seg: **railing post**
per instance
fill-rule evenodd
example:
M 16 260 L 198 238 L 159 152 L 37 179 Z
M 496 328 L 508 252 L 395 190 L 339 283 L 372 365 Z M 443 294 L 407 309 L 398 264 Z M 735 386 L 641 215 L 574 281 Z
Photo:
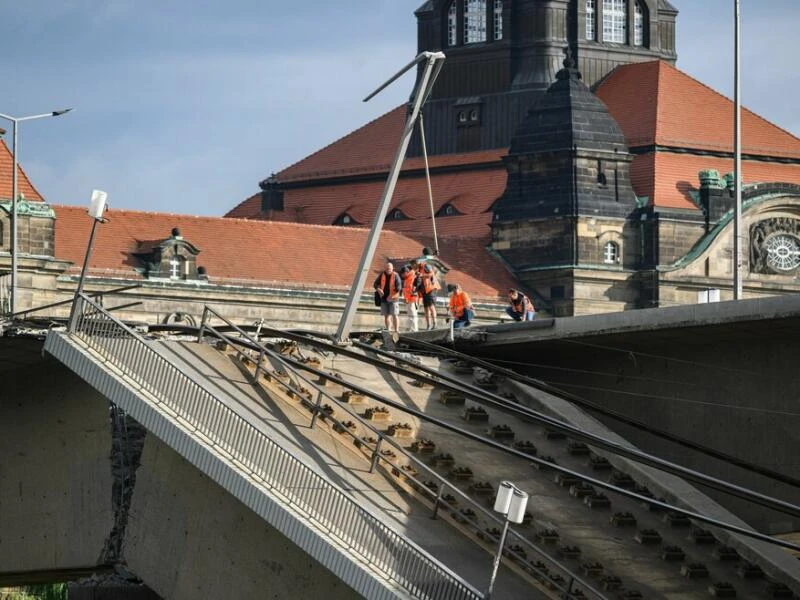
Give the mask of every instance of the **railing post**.
M 575 580 L 574 577 L 571 577 L 568 585 L 566 591 L 566 600 L 572 600 L 573 596 L 572 593 Z
M 313 429 L 316 421 L 321 409 L 322 396 L 322 392 L 318 390 L 317 398 L 315 404 L 311 421 L 310 428 Z
M 383 439 L 382 437 L 379 437 L 372 455 L 371 463 L 369 471 L 370 473 L 374 472 L 375 467 L 376 468 L 379 457 L 380 449 Z
M 201 343 L 204 333 L 207 320 L 208 310 L 209 310 L 207 306 L 204 306 L 201 322 L 201 326 L 198 333 L 198 343 Z
M 80 294 L 76 294 L 74 298 L 68 326 L 68 333 L 76 333 L 78 324 L 79 320 L 79 317 L 83 310 L 83 299 Z
M 441 505 L 444 487 L 444 485 L 440 485 L 438 493 L 436 498 L 434 502 L 434 507 L 432 517 L 432 519 L 438 519 L 438 510 L 440 505 Z
M 265 348 L 261 347 L 257 364 L 254 377 L 257 383 L 260 372 L 262 369 L 262 365 L 265 354 Z

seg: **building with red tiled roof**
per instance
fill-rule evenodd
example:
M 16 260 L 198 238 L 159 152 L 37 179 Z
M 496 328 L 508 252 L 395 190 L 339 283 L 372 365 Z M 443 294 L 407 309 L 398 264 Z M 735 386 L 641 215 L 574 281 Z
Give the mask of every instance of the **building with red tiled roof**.
M 12 179 L 13 169 L 13 155 L 4 141 L 0 139 L 0 202 L 9 202 L 12 198 L 12 191 L 13 183 Z M 20 165 L 18 163 L 18 179 L 17 184 L 19 193 L 23 195 L 25 201 L 42 201 L 42 197 Z
M 708 288 L 732 289 L 731 231 L 715 231 L 729 220 L 733 204 L 733 102 L 675 67 L 674 28 L 677 11 L 665 0 L 624 3 L 626 13 L 612 16 L 629 35 L 605 28 L 605 2 L 568 2 L 579 26 L 570 31 L 564 22 L 546 20 L 538 31 L 526 31 L 525 11 L 542 9 L 543 0 L 506 1 L 486 29 L 502 28 L 501 35 L 475 44 L 451 17 L 460 10 L 457 3 L 430 0 L 417 11 L 420 49 L 444 49 L 448 59 L 424 113 L 433 212 L 420 157 L 422 145 L 419 135 L 413 138 L 383 227 L 419 235 L 431 235 L 435 224 L 438 237 L 472 237 L 482 240 L 540 304 L 556 314 L 578 314 L 694 301 Z M 401 106 L 262 182 L 262 190 L 229 212 L 228 216 L 337 225 L 369 225 L 374 217 L 407 111 Z M 742 110 L 742 178 L 749 207 L 762 206 L 758 190 L 780 190 L 782 207 L 800 183 L 800 139 L 746 109 Z M 749 271 L 748 294 L 783 293 L 797 266 L 779 269 L 763 264 Z M 504 53 L 508 44 L 527 43 L 539 34 L 549 38 L 512 66 Z M 800 251 L 793 227 L 774 239 L 782 253 Z M 550 43 L 554 38 L 570 48 L 565 70 L 558 71 Z M 751 212 L 744 226 L 755 227 L 768 217 Z M 699 278 L 689 259 L 708 262 Z M 744 253 L 764 254 L 751 241 Z M 517 18 L 519 31 L 509 26 Z

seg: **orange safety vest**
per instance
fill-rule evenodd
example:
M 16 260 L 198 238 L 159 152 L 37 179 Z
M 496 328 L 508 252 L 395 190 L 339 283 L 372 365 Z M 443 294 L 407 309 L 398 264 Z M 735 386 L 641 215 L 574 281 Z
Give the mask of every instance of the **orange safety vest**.
M 403 296 L 406 302 L 410 304 L 417 301 L 418 296 L 415 284 L 417 273 L 413 270 L 409 270 L 403 278 Z
M 432 269 L 428 272 L 425 271 L 425 264 L 420 264 L 419 268 L 420 276 L 422 280 L 423 288 L 425 295 L 429 294 L 433 291 L 441 289 L 436 277 Z
M 518 292 L 518 296 L 516 300 L 510 300 L 512 307 L 514 311 L 523 314 L 530 310 L 534 310 L 532 302 L 523 294 Z
M 399 277 L 399 273 L 393 272 L 391 277 L 389 289 L 389 297 L 384 299 L 384 301 L 391 301 L 393 302 L 399 300 L 399 291 L 396 287 L 396 282 Z M 381 290 L 385 290 L 386 280 L 386 273 L 382 272 L 379 278 L 379 284 L 377 287 Z
M 465 309 L 472 308 L 471 301 L 467 293 L 463 291 L 453 293 L 450 298 L 449 308 L 452 315 L 456 318 L 460 318 L 463 316 Z

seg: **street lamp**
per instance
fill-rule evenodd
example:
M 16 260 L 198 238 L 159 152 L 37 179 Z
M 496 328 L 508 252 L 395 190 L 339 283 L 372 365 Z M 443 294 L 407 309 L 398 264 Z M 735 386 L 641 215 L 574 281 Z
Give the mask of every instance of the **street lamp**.
M 741 275 L 741 226 L 742 208 L 741 169 L 741 86 L 740 71 L 741 67 L 740 60 L 740 0 L 734 0 L 734 133 L 734 230 L 733 235 L 734 239 L 733 258 L 734 282 L 734 299 L 738 300 L 742 298 L 743 292 L 743 287 Z
M 504 525 L 499 542 L 497 553 L 494 560 L 493 567 L 490 579 L 488 590 L 485 596 L 485 600 L 491 599 L 493 589 L 502 554 L 509 525 L 510 522 L 519 523 L 523 522 L 528 500 L 528 494 L 518 488 L 513 484 L 507 481 L 502 481 L 499 487 L 494 506 L 494 511 L 504 515 L 505 519 Z
M 12 152 L 13 160 L 12 183 L 11 236 L 11 252 L 12 264 L 11 268 L 12 272 L 10 302 L 10 314 L 13 315 L 16 310 L 17 280 L 17 210 L 18 188 L 18 153 L 17 149 L 18 139 L 17 131 L 19 122 L 49 117 L 56 117 L 64 114 L 70 112 L 73 108 L 69 108 L 48 113 L 27 116 L 23 117 L 13 117 L 0 112 L 0 117 L 12 122 Z

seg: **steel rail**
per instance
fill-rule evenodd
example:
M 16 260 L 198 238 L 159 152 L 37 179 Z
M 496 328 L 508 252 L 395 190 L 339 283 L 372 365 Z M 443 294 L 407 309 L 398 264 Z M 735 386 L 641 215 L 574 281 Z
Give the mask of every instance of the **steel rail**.
M 373 459 L 382 460 L 395 469 L 397 467 L 378 452 L 381 440 L 390 444 L 409 460 L 439 481 L 440 485 L 445 486 L 453 491 L 495 525 L 502 526 L 504 521 L 483 507 L 420 460 L 410 454 L 399 444 L 364 420 L 348 407 L 340 404 L 337 399 L 316 384 L 310 379 L 299 374 L 305 363 L 283 356 L 250 337 L 247 333 L 211 309 L 208 310 L 227 323 L 233 330 L 245 335 L 245 339 L 230 337 L 208 325 L 204 326 L 218 338 L 232 345 L 240 345 L 259 352 L 259 360 L 267 355 L 295 372 L 298 378 L 314 388 L 322 395 L 335 402 L 363 426 L 375 434 L 378 441 L 373 452 Z M 538 556 L 555 566 L 573 582 L 599 598 L 607 600 L 607 597 L 533 542 L 512 529 L 510 533 L 512 537 L 534 551 Z M 427 493 L 434 497 L 434 518 L 441 501 L 441 490 L 436 494 L 415 478 L 406 473 L 404 475 L 416 481 L 420 491 Z M 373 398 L 396 409 L 404 406 L 375 393 Z M 275 377 L 276 383 L 302 397 L 301 390 Z M 359 441 L 366 447 L 371 447 L 367 441 L 343 427 L 344 431 Z M 571 587 L 563 587 L 552 581 L 555 588 L 568 594 L 567 599 L 572 597 Z M 346 387 L 351 386 L 345 379 L 330 378 Z M 321 413 L 321 406 L 309 404 L 309 408 L 316 413 Z M 455 433 L 475 435 L 454 426 Z M 325 417 L 343 426 L 342 421 L 329 415 Z M 322 371 L 318 372 L 309 371 L 320 379 Z M 540 571 L 534 564 L 530 562 L 530 568 Z M 479 525 L 473 521 L 473 527 Z M 246 357 L 252 361 L 252 357 Z M 488 534 L 495 538 L 494 534 Z
M 643 422 L 607 408 L 539 380 L 479 358 L 473 357 L 455 350 L 420 340 L 400 336 L 401 340 L 407 343 L 461 360 L 466 361 L 501 374 L 508 378 L 561 398 L 588 410 L 613 419 L 655 436 L 688 448 L 743 469 L 795 487 L 800 487 L 800 480 L 779 472 L 763 467 L 674 434 L 653 427 Z
M 543 465 L 553 470 L 569 475 L 575 476 L 596 486 L 650 505 L 659 507 L 734 533 L 800 552 L 800 545 L 717 519 L 621 488 L 609 483 L 525 453 L 461 429 L 424 413 L 383 397 L 355 383 L 347 382 L 326 372 L 299 362 L 296 367 L 336 383 L 421 419 L 514 456 Z M 433 378 L 421 376 L 416 370 L 425 368 L 417 364 L 413 364 L 413 369 L 404 369 L 377 359 L 370 358 L 337 345 L 325 342 L 313 336 L 322 335 L 314 332 L 311 338 L 297 333 L 262 327 L 261 332 L 269 332 L 271 337 L 290 339 L 314 346 L 326 348 L 335 353 L 345 354 L 374 366 L 380 366 L 394 372 L 436 385 L 441 385 L 440 374 Z M 456 386 L 457 391 L 463 391 L 460 386 Z M 393 360 L 399 360 L 398 356 L 393 356 Z M 561 422 L 556 421 L 559 425 L 564 426 Z
M 588 432 L 535 410 L 510 403 L 504 398 L 435 370 L 413 362 L 400 356 L 354 340 L 353 345 L 381 356 L 385 356 L 394 362 L 405 364 L 426 375 L 414 375 L 422 381 L 461 392 L 476 402 L 490 405 L 515 415 L 525 417 L 567 434 L 573 438 L 666 472 L 789 515 L 800 519 L 800 507 L 795 505 L 719 479 L 657 457 L 636 448 L 622 446 L 603 437 Z M 291 332 L 262 327 L 262 332 L 270 332 L 274 336 L 299 341 L 343 355 L 358 359 L 394 372 L 408 374 L 395 364 L 361 355 L 353 350 L 330 342 L 317 332 Z

